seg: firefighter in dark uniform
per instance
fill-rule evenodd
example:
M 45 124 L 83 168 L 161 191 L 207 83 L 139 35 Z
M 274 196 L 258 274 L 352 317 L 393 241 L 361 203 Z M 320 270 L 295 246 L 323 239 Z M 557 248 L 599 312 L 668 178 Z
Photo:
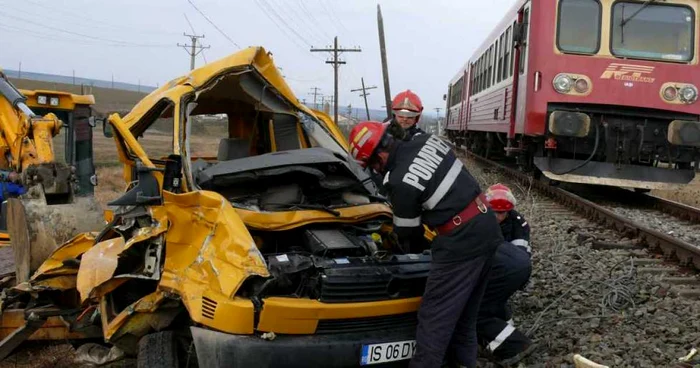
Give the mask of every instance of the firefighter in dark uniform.
M 418 95 L 410 90 L 406 90 L 396 95 L 392 102 L 392 117 L 384 122 L 389 124 L 388 129 L 389 134 L 391 134 L 393 138 L 406 141 L 410 140 L 415 136 L 421 134 L 425 134 L 425 132 L 417 126 L 418 121 L 424 108 L 421 100 Z M 370 171 L 369 174 L 377 185 L 381 195 L 386 195 L 386 191 L 381 183 L 383 178 L 376 172 Z
M 424 108 L 418 95 L 410 90 L 406 90 L 396 95 L 392 102 L 392 118 L 388 121 L 391 123 L 389 127 L 389 132 L 395 138 L 403 140 L 410 140 L 414 136 L 420 134 L 425 134 L 425 132 L 417 126 L 422 112 Z
M 364 167 L 368 166 L 383 175 L 383 184 L 387 190 L 394 214 L 394 230 L 402 245 L 423 242 L 424 224 L 435 230 L 437 235 L 432 242 L 432 263 L 418 315 L 416 354 L 411 361 L 410 367 L 439 367 L 446 357 L 462 366 L 475 367 L 478 347 L 476 329 L 478 311 L 495 251 L 503 239 L 496 217 L 488 207 L 485 197 L 476 181 L 446 143 L 431 134 L 421 134 L 408 141 L 397 140 L 387 133 L 388 123 L 361 122 L 352 129 L 349 139 L 352 156 Z
M 514 210 L 516 199 L 509 188 L 499 183 L 487 188 L 486 197 L 500 224 L 505 241 L 499 246 L 493 259 L 492 269 L 488 281 L 488 285 L 483 297 L 478 316 L 477 333 L 480 345 L 489 356 L 500 364 L 506 366 L 517 363 L 532 352 L 535 348 L 530 339 L 514 326 L 511 310 L 508 306 L 508 300 L 517 291 L 525 287 L 529 280 L 532 270 L 530 257 L 531 249 L 529 245 L 530 235 L 530 228 L 523 216 Z

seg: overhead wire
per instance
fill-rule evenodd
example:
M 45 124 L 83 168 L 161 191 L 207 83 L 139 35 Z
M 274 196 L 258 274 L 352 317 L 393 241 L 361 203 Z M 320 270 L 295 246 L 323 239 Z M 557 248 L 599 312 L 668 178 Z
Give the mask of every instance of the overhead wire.
M 184 16 L 186 20 L 190 27 L 193 34 L 197 34 L 197 32 L 195 30 L 186 13 L 183 13 Z M 204 49 L 201 49 L 200 52 L 205 64 L 208 63 L 204 51 Z
M 297 0 L 301 6 L 303 11 L 311 21 L 320 31 L 327 39 L 332 39 L 332 38 L 326 31 L 319 20 L 315 17 L 314 13 L 307 8 L 305 3 L 304 0 Z
M 282 18 L 285 12 L 291 16 L 285 19 L 291 23 L 293 23 L 296 28 L 308 38 L 320 45 L 325 43 L 313 28 L 311 27 L 310 22 L 306 22 L 303 15 L 299 13 L 297 7 L 286 0 L 283 0 L 275 3 L 274 0 L 267 0 L 283 12 L 278 12 Z
M 71 43 L 75 45 L 92 46 L 99 46 L 116 47 L 127 48 L 134 47 L 138 48 L 145 47 L 150 47 L 152 46 L 138 45 L 133 45 L 117 43 L 108 43 L 92 41 L 82 39 L 68 38 L 62 38 L 57 35 L 39 32 L 33 29 L 22 28 L 14 25 L 0 24 L 0 26 L 8 32 L 16 33 L 40 39 Z
M 176 35 L 179 33 L 159 30 L 150 30 L 138 29 L 131 26 L 127 27 L 124 25 L 119 25 L 100 19 L 98 20 L 91 16 L 82 15 L 78 14 L 73 11 L 51 6 L 31 0 L 23 0 L 22 3 L 31 4 L 37 7 L 42 8 L 51 12 L 51 14 L 58 13 L 89 23 L 90 24 L 85 26 L 92 29 L 97 28 L 104 28 L 117 29 L 122 32 L 137 32 L 141 34 L 147 33 L 149 34 Z M 28 14 L 33 14 L 36 12 L 22 10 L 17 8 L 12 8 Z M 13 7 L 3 4 L 3 8 Z M 13 2 L 12 5 L 17 4 L 17 2 Z M 81 25 L 84 23 L 79 23 L 77 24 Z
M 11 15 L 0 10 L 0 15 L 12 20 L 19 20 L 38 27 L 49 29 L 64 33 L 82 37 L 100 41 L 108 42 L 116 44 L 121 44 L 134 46 L 151 47 L 173 47 L 172 45 L 160 44 L 144 44 L 112 39 L 85 34 L 43 24 L 34 21 L 30 19 L 19 17 L 15 15 Z
M 277 11 L 265 0 L 259 0 L 261 4 L 263 4 L 272 15 L 274 16 L 281 22 L 304 43 L 310 47 L 312 46 L 312 43 L 310 42 L 304 37 L 293 27 L 288 24 L 283 17 L 281 17 Z
M 204 17 L 207 21 L 209 23 L 221 34 L 230 42 L 234 45 L 239 49 L 241 49 L 241 47 L 222 30 L 208 17 L 190 0 L 188 0 L 188 1 L 192 7 Z
M 300 41 L 289 35 L 289 33 L 284 30 L 277 20 L 273 19 L 271 12 L 267 11 L 265 6 L 260 2 L 264 0 L 254 0 L 254 1 L 263 14 L 279 29 L 282 34 L 303 51 L 303 55 L 314 58 L 318 60 L 325 61 L 313 53 L 309 52 L 308 48 L 298 42 Z M 307 43 L 308 47 L 312 46 Z M 288 24 L 286 28 L 289 28 Z M 267 3 L 264 4 L 267 5 Z
M 343 29 L 345 35 L 347 35 L 349 32 L 335 12 L 335 8 L 331 5 L 329 3 L 329 7 L 331 12 L 332 17 L 333 17 L 335 22 Z M 323 0 L 319 0 L 323 3 L 325 1 Z

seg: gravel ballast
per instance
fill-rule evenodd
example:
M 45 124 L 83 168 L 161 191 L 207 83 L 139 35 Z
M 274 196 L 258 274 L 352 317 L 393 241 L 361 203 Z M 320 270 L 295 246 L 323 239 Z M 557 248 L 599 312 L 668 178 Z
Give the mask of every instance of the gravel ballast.
M 533 251 L 533 273 L 530 285 L 511 299 L 516 327 L 529 334 L 539 347 L 520 364 L 524 367 L 573 367 L 573 354 L 579 354 L 595 362 L 613 367 L 678 367 L 678 360 L 700 344 L 700 301 L 676 296 L 670 284 L 664 282 L 664 277 L 676 276 L 676 267 L 671 264 L 635 265 L 634 260 L 647 260 L 654 256 L 642 248 L 631 250 L 592 250 L 593 240 L 614 243 L 630 243 L 632 239 L 623 239 L 619 233 L 605 229 L 570 211 L 521 184 L 517 184 L 496 171 L 484 168 L 466 159 L 466 166 L 484 189 L 498 181 L 510 186 L 519 202 L 517 208 L 531 224 L 531 243 Z M 671 225 L 656 223 L 655 227 L 672 231 Z

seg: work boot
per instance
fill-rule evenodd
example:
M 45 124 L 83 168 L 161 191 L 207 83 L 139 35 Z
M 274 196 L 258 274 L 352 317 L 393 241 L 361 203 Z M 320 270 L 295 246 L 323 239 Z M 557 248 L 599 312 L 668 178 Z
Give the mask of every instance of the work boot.
M 499 360 L 495 359 L 497 364 L 503 367 L 508 367 L 516 364 L 531 354 L 539 345 L 532 343 L 527 346 L 524 350 L 517 354 L 511 357 Z

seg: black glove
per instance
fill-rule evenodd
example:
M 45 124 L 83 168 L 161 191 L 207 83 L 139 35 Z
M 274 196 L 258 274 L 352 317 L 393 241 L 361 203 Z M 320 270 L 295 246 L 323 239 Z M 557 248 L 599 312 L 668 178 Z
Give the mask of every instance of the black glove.
M 396 118 L 392 118 L 389 125 L 388 130 L 387 128 L 388 133 L 398 140 L 404 140 L 406 136 L 406 132 L 401 126 L 395 119 Z

